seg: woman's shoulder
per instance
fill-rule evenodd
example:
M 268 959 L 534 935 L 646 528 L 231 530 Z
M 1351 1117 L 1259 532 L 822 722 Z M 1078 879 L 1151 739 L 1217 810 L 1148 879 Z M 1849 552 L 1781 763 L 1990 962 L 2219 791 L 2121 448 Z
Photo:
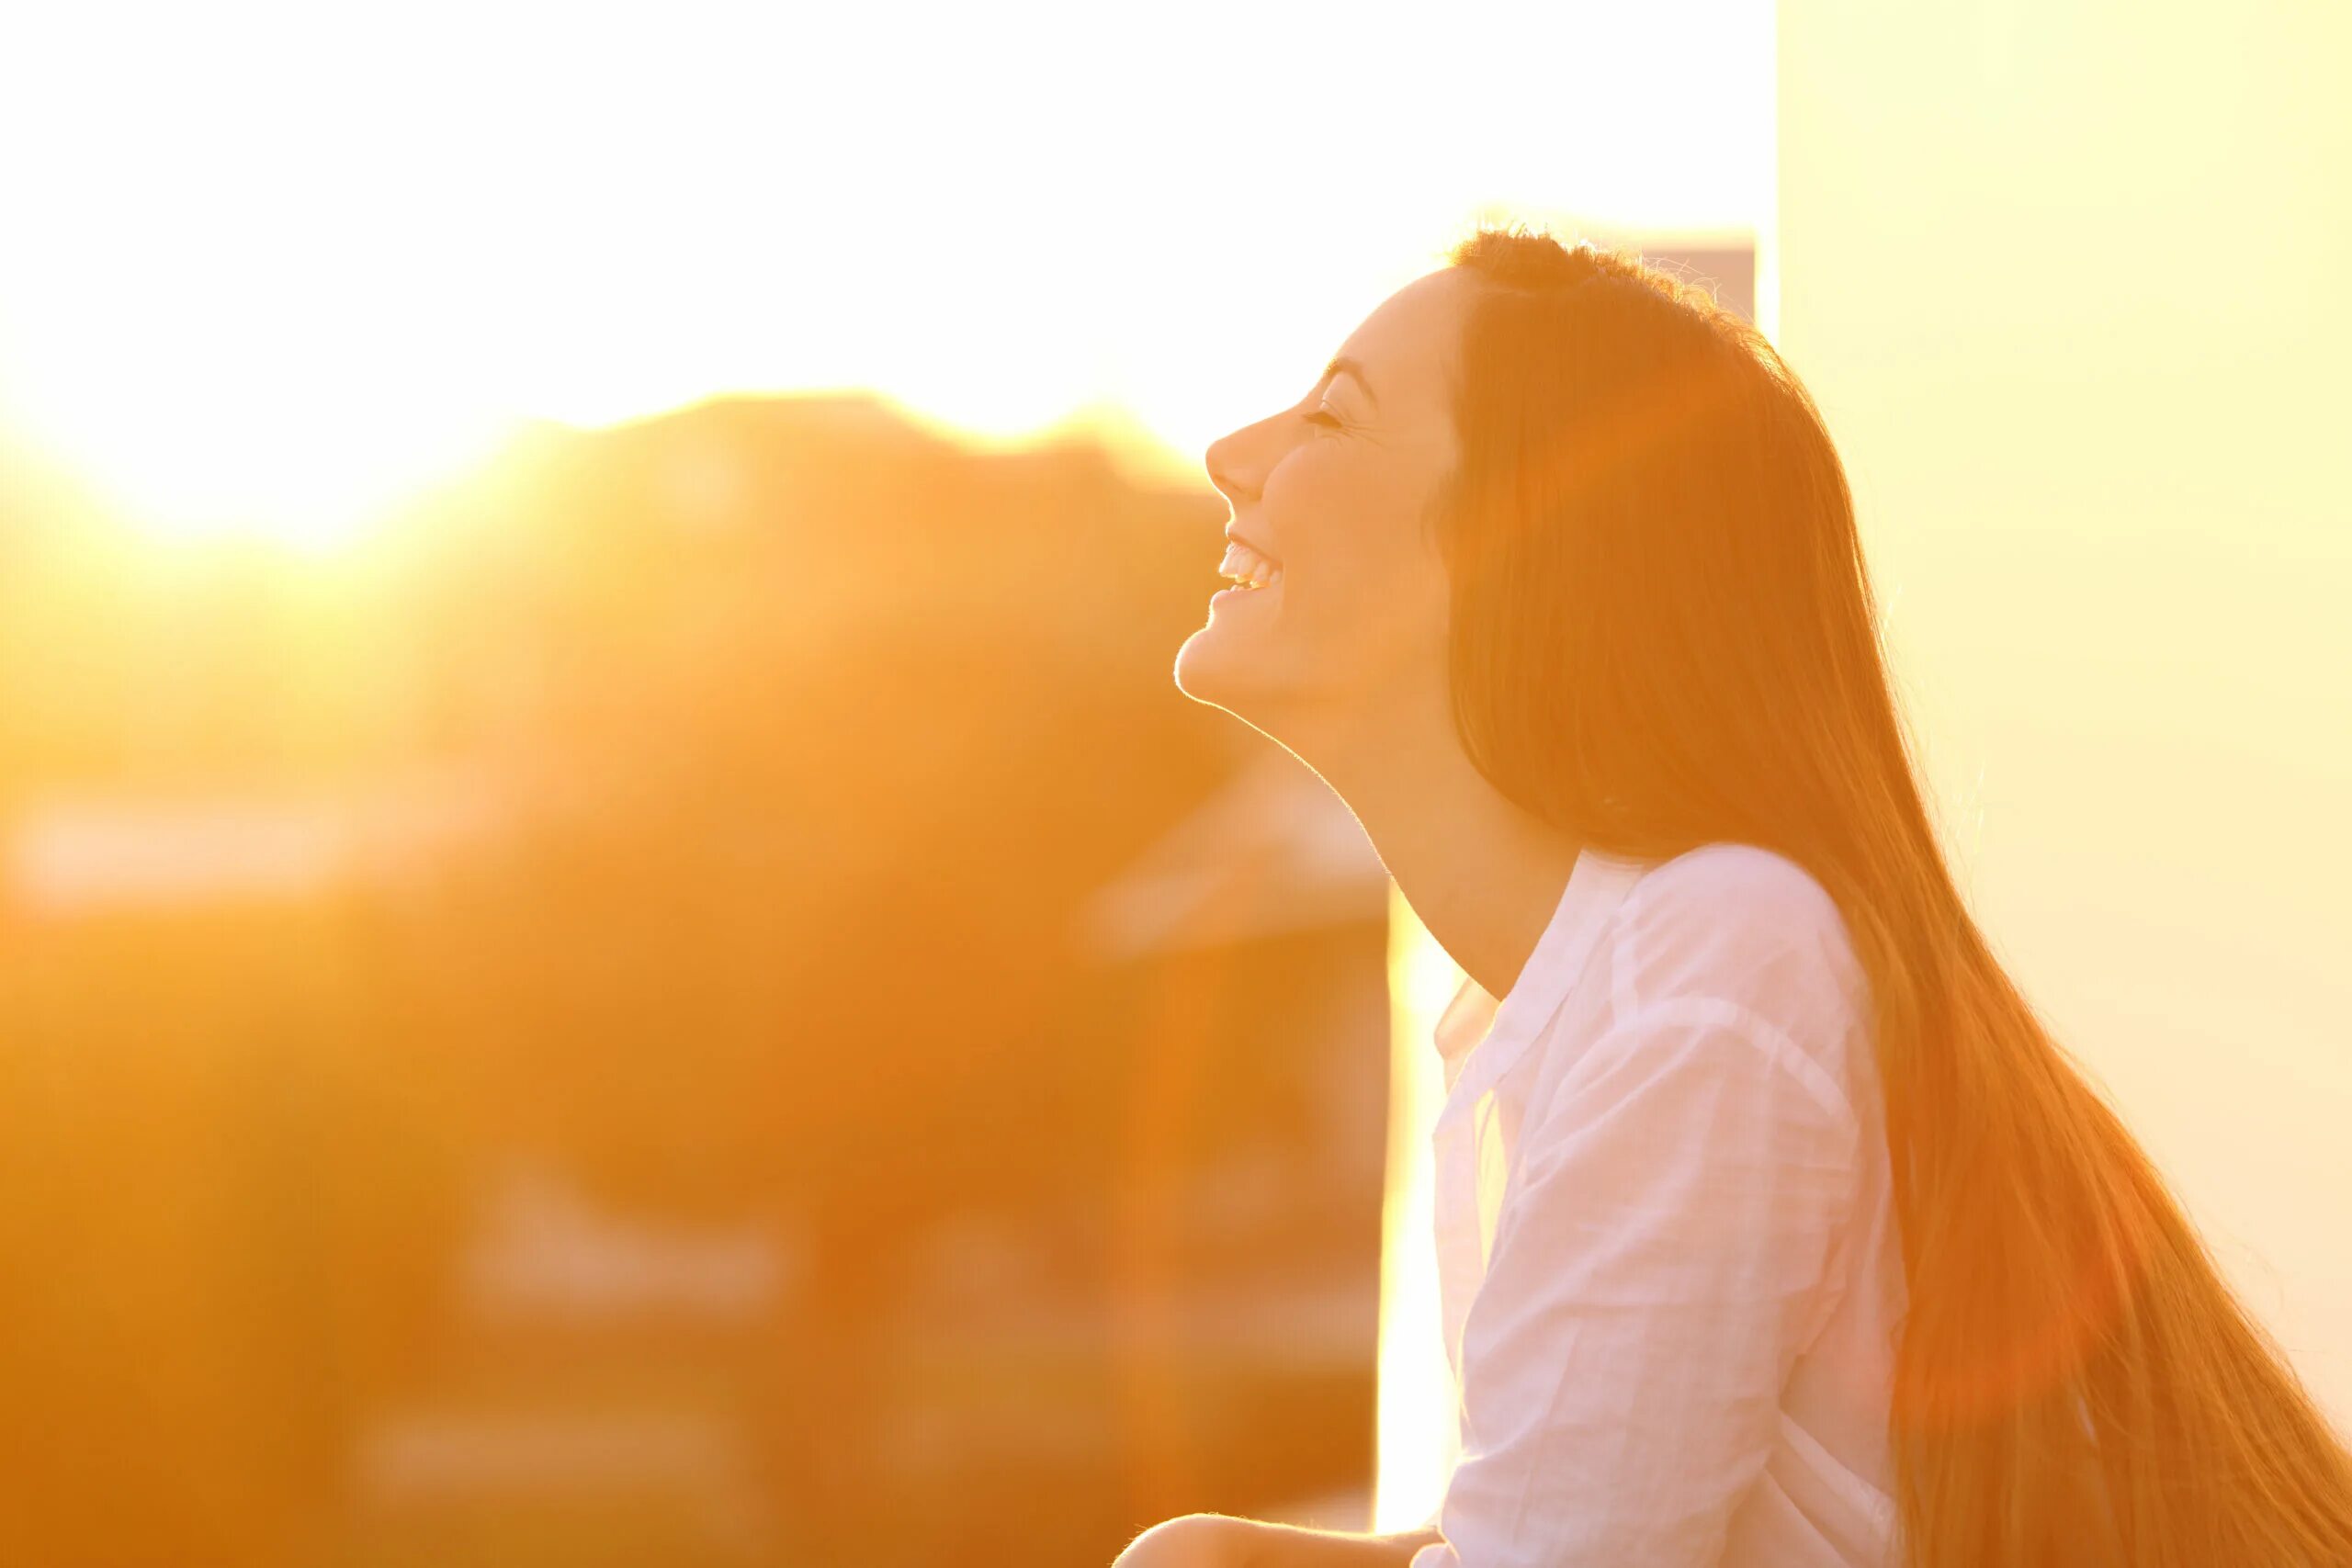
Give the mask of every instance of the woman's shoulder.
M 1615 913 L 1605 938 L 1600 972 L 1609 990 L 1605 1011 L 1611 1023 L 1638 1030 L 1641 1021 L 1707 1009 L 1771 1047 L 1770 1053 L 1825 1093 L 1830 1084 L 1849 1108 L 1874 1097 L 1873 1064 L 1867 1039 L 1869 983 L 1836 901 L 1816 878 L 1793 858 L 1749 843 L 1711 842 L 1645 868 Z
M 1628 899 L 1628 908 L 1645 908 L 1715 930 L 1738 931 L 1838 922 L 1837 904 L 1814 874 L 1794 858 L 1759 845 L 1723 840 L 1703 844 L 1647 867 L 1637 879 Z
M 1814 873 L 1788 855 L 1747 842 L 1716 840 L 1650 866 L 1638 877 L 1611 923 L 1610 942 L 1612 974 L 1621 1005 L 1664 994 L 1730 994 L 1726 998 L 1858 1004 L 1867 983 L 1844 914 Z

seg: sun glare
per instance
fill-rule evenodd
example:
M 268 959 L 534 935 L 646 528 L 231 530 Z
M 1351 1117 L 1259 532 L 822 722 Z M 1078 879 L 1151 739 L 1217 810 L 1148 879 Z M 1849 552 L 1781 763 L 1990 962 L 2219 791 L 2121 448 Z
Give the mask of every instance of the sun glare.
M 0 62 L 0 189 L 14 234 L 45 242 L 0 247 L 0 422 L 55 451 L 148 527 L 175 536 L 252 532 L 317 548 L 354 538 L 521 417 L 604 424 L 723 394 L 864 386 L 993 446 L 1067 426 L 1122 425 L 1166 449 L 1140 465 L 1198 480 L 1198 455 L 1216 435 L 1290 400 L 1363 311 L 1420 270 L 1474 210 L 1500 197 L 1630 227 L 1752 224 L 1770 170 L 1755 136 L 1766 0 L 1713 0 L 1697 49 L 1687 8 L 1656 23 L 1621 6 L 1508 7 L 1525 58 L 1584 60 L 1524 96 L 1498 89 L 1482 28 L 1411 39 L 1414 115 L 1349 122 L 1346 157 L 1319 157 L 1310 183 L 1282 176 L 1267 150 L 1324 147 L 1336 135 L 1329 95 L 1298 92 L 1284 62 L 1329 52 L 1321 17 L 1205 0 L 1185 24 L 1035 0 L 1024 21 L 1155 71 L 1067 72 L 1001 55 L 1012 18 L 943 15 L 919 51 L 854 8 L 812 26 L 790 10 L 723 2 L 584 12 L 536 0 L 423 0 L 377 22 L 283 0 L 235 0 L 201 9 L 141 8 L 133 48 L 105 6 L 44 6 L 16 26 Z M 1474 81 L 1477 111 L 1451 113 L 1429 95 Z M 1242 114 L 1202 113 L 1206 90 L 1250 107 Z M 1368 59 L 1340 74 L 1381 80 L 1385 62 Z
M 494 449 L 505 424 L 486 415 L 466 419 L 386 389 L 347 385 L 304 389 L 248 373 L 228 361 L 215 385 L 183 389 L 156 388 L 105 404 L 55 399 L 31 424 L 33 435 L 124 514 L 162 538 L 186 541 L 229 536 L 267 539 L 311 554 L 332 552 L 382 526 L 435 481 L 457 475 Z

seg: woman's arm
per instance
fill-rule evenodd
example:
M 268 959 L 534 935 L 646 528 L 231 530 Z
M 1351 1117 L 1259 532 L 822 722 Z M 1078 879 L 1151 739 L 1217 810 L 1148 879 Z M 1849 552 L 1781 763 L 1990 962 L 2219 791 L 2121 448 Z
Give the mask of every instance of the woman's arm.
M 1249 1529 L 1241 1538 L 1238 1568 L 1405 1568 L 1422 1547 L 1441 1543 L 1444 1538 L 1435 1527 L 1385 1535 L 1318 1530 L 1245 1519 Z
M 1194 1514 L 1166 1521 L 1144 1532 L 1117 1557 L 1112 1568 L 1407 1568 L 1417 1551 L 1443 1540 L 1435 1527 L 1382 1535 L 1318 1530 L 1213 1514 Z

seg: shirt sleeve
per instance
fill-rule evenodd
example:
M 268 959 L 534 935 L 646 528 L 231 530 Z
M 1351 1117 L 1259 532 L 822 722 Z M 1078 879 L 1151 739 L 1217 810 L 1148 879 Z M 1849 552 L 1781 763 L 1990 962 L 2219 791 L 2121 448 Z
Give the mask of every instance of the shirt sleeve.
M 1758 1478 L 1779 1430 L 1781 1393 L 1793 1364 L 1835 1304 L 1831 1262 L 1859 1190 L 1861 1128 L 1836 1070 L 1846 1025 L 1834 988 L 1783 985 L 1803 950 L 1786 945 L 1746 968 L 1693 963 L 1685 950 L 1621 993 L 1636 1003 L 1585 1047 L 1555 1093 L 1522 1133 L 1520 1177 L 1501 1209 L 1487 1272 L 1465 1316 L 1461 1358 L 1462 1448 L 1438 1514 L 1443 1542 L 1417 1551 L 1411 1568 L 1696 1568 L 1719 1562 L 1733 1513 Z M 1724 995 L 1687 988 L 1709 973 L 1734 977 Z

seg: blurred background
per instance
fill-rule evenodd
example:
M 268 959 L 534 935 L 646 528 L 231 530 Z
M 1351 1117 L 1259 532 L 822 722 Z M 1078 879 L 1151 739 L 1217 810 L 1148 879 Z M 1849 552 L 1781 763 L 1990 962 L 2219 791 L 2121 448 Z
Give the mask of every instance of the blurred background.
M 1200 468 L 1206 443 L 1299 398 L 1356 321 L 1482 218 L 1532 219 L 1698 276 L 1774 335 L 1817 394 L 1848 462 L 1955 866 L 2019 978 L 2115 1094 L 2330 1410 L 2352 1413 L 2347 917 L 2352 553 L 2342 474 L 2352 123 L 2334 87 L 2352 27 L 2317 1 L 2208 16 L 2083 5 L 1476 6 L 1377 22 L 1316 7 L 454 6 L 17 6 L 0 28 L 0 1562 L 49 1565 L 1102 1563 L 1145 1524 L 1201 1508 L 1347 1529 L 1408 1526 L 1436 1499 L 1450 1436 L 1427 1250 L 1428 1025 L 1456 978 L 1330 792 L 1271 741 L 1174 689 L 1175 649 L 1204 620 L 1227 511 Z

